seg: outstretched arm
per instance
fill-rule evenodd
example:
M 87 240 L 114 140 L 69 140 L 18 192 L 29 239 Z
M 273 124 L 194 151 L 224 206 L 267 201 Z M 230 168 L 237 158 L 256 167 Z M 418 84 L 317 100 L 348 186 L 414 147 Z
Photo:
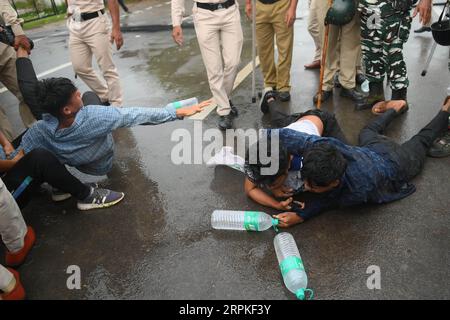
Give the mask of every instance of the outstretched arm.
M 183 118 L 201 111 L 205 106 L 210 104 L 209 100 L 198 105 L 176 109 L 170 105 L 162 108 L 128 107 L 119 108 L 117 107 L 93 106 L 87 106 L 84 110 L 85 116 L 83 120 L 83 124 L 89 132 L 89 136 L 99 136 L 107 134 L 121 127 L 131 127 L 139 125 L 155 125 Z

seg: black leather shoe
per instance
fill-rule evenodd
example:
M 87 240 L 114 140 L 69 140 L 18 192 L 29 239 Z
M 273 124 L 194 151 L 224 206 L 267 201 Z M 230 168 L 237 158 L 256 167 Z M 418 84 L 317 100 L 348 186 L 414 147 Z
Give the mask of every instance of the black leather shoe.
M 278 96 L 280 100 L 280 101 L 285 102 L 286 102 L 290 101 L 291 95 L 290 97 L 290 92 L 288 91 L 281 91 L 283 92 L 278 92 Z
M 342 88 L 340 94 L 340 96 L 344 97 L 349 98 L 355 102 L 360 102 L 365 98 L 363 94 L 359 92 L 354 88 L 350 89 Z
M 323 90 L 322 93 L 321 101 L 322 103 L 326 101 L 332 96 L 333 92 L 332 90 L 329 91 Z M 313 103 L 316 104 L 317 104 L 318 100 L 318 94 L 316 94 L 313 98 Z
M 230 112 L 228 115 L 222 116 L 219 117 L 218 126 L 221 130 L 231 129 L 233 125 L 233 120 L 234 116 Z

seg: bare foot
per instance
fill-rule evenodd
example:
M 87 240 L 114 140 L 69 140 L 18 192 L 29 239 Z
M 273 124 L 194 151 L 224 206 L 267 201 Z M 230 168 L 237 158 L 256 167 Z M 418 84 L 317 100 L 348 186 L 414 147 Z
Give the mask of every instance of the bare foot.
M 380 114 L 385 113 L 385 112 L 390 109 L 394 109 L 398 114 L 406 105 L 408 103 L 404 100 L 391 100 L 387 101 L 382 101 L 377 103 L 373 106 L 372 111 L 375 114 Z

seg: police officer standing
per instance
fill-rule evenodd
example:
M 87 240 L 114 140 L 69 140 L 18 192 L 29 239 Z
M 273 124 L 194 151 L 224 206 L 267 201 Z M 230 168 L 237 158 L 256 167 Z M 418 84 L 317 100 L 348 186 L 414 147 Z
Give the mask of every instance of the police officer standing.
M 292 58 L 294 34 L 293 26 L 296 19 L 296 11 L 298 0 L 256 0 L 256 39 L 261 66 L 264 77 L 265 92 L 275 90 L 280 100 L 285 102 L 290 100 L 290 73 Z M 250 20 L 252 16 L 252 5 L 251 0 L 246 0 L 246 14 Z M 277 65 L 275 65 L 274 57 L 275 47 L 275 37 L 277 42 L 278 60 Z
M 207 73 L 210 88 L 217 107 L 217 112 L 219 116 L 218 127 L 223 130 L 231 128 L 233 123 L 233 119 L 237 114 L 237 109 L 232 106 L 230 99 L 238 69 L 243 42 L 243 36 L 240 19 L 240 15 L 237 0 L 195 0 L 193 8 L 193 19 L 200 49 Z M 181 25 L 183 16 L 185 11 L 184 0 L 172 0 L 172 19 L 173 31 L 172 35 L 174 40 L 178 45 L 182 45 L 183 41 L 183 37 Z
M 30 52 L 31 48 L 31 44 L 22 29 L 21 24 L 23 20 L 18 18 L 16 12 L 7 0 L 0 0 L 0 24 L 4 24 L 11 27 L 12 31 L 14 34 L 14 48 L 4 43 L 0 43 L 0 81 L 8 90 L 16 96 L 19 101 L 19 109 L 20 115 L 25 126 L 29 127 L 34 123 L 35 119 L 29 108 L 25 103 L 20 91 L 17 79 L 16 64 L 16 53 L 14 49 L 20 46 Z M 3 110 L 0 106 L 0 128 L 6 137 L 12 141 L 13 137 L 13 132 L 12 127 Z
M 414 3 L 418 0 L 360 0 L 358 8 L 361 16 L 361 41 L 363 60 L 365 67 L 365 73 L 369 82 L 370 90 L 368 98 L 358 109 L 371 108 L 376 102 L 385 100 L 383 86 L 383 82 L 386 75 L 392 90 L 392 100 L 407 100 L 407 88 L 409 84 L 406 65 L 403 54 L 403 45 L 408 39 L 411 27 L 412 18 L 419 14 L 421 24 L 427 24 L 431 17 L 431 6 L 432 0 L 420 0 L 412 16 L 411 13 Z
M 112 58 L 112 43 L 115 42 L 118 51 L 124 43 L 120 29 L 119 10 L 117 0 L 108 0 L 108 6 L 112 20 L 112 30 L 110 30 L 109 21 L 105 12 L 105 8 L 103 0 L 67 0 L 69 18 L 67 24 L 70 33 L 69 44 L 70 55 L 75 73 L 87 84 L 90 89 L 96 93 L 105 104 L 110 104 L 114 106 L 122 106 L 122 91 L 118 73 Z M 93 54 L 96 60 L 105 80 L 106 84 L 99 79 L 92 66 L 92 58 Z

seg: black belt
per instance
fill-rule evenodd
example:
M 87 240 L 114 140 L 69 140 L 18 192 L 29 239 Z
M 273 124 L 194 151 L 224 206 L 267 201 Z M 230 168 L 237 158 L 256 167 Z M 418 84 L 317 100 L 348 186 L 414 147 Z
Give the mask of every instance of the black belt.
M 280 0 L 257 0 L 260 2 L 264 4 L 273 4 L 279 1 Z
M 226 9 L 234 5 L 235 4 L 235 0 L 227 0 L 226 2 L 220 3 L 206 3 L 196 2 L 197 7 L 200 8 L 208 10 L 213 11 L 220 9 Z
M 102 14 L 104 14 L 105 11 L 102 8 L 102 10 L 94 12 L 86 13 L 81 13 L 81 17 L 82 21 L 85 21 L 90 20 L 96 18 L 100 16 L 100 12 Z

